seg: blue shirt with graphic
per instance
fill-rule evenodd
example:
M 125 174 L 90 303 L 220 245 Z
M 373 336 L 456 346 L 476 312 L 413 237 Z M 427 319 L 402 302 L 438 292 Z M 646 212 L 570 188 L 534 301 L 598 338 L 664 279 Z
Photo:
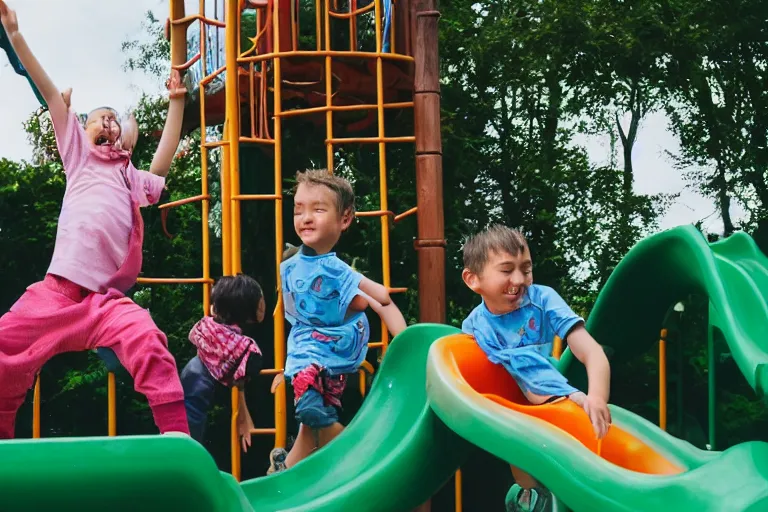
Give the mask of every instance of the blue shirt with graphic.
M 542 395 L 567 396 L 577 391 L 555 367 L 551 361 L 554 337 L 559 336 L 563 341 L 574 326 L 583 321 L 552 288 L 540 285 L 533 285 L 528 288 L 519 308 L 509 313 L 497 315 L 490 312 L 484 302 L 477 306 L 463 322 L 462 329 L 465 333 L 473 335 L 478 344 L 493 363 L 504 365 L 524 392 Z
M 325 368 L 329 375 L 336 375 L 356 372 L 365 358 L 370 331 L 369 323 L 364 312 L 347 313 L 348 307 L 356 295 L 360 294 L 359 284 L 363 276 L 337 257 L 334 252 L 318 255 L 307 255 L 303 246 L 298 253 L 282 262 L 280 269 L 286 318 L 292 326 L 288 337 L 285 376 L 291 377 L 313 363 Z

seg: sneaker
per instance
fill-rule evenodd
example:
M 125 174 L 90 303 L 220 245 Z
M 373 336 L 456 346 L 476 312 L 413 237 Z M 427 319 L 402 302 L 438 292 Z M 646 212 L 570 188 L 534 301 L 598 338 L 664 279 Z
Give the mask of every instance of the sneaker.
M 287 455 L 286 449 L 280 448 L 274 448 L 270 453 L 270 466 L 267 472 L 267 475 L 278 472 L 283 471 L 287 469 L 285 462 Z
M 552 503 L 551 494 L 549 490 L 542 487 L 538 487 L 533 489 L 524 489 L 517 484 L 514 484 L 507 494 L 505 501 L 506 512 L 552 512 Z

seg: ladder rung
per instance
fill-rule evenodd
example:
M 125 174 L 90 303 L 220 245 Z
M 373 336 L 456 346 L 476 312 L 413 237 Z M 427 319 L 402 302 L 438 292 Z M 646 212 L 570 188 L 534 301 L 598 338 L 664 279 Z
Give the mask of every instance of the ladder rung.
M 282 195 L 274 194 L 240 194 L 231 196 L 231 200 L 242 200 L 240 201 L 249 200 L 282 200 Z
M 418 207 L 414 207 L 400 214 L 395 216 L 394 221 L 397 222 L 409 216 L 414 214 L 418 212 Z
M 224 146 L 229 144 L 229 140 L 213 140 L 215 141 L 205 142 L 202 147 L 209 148 L 214 148 Z
M 268 139 L 255 137 L 240 137 L 239 140 L 240 142 L 253 143 L 257 143 L 274 145 L 276 140 L 272 139 Z
M 255 428 L 250 430 L 251 435 L 252 434 L 261 435 L 269 435 L 269 434 L 273 435 L 277 432 L 275 428 Z
M 163 278 L 141 277 L 137 279 L 137 283 L 142 284 L 195 284 L 200 283 L 204 284 L 207 283 L 212 284 L 214 281 L 210 278 Z
M 211 25 L 222 28 L 225 28 L 225 22 L 220 21 L 215 19 L 208 18 L 200 14 L 195 14 L 193 15 L 189 15 L 182 18 L 173 20 L 171 23 L 176 26 L 177 25 L 189 26 L 193 22 L 197 20 L 202 20 L 206 24 Z
M 278 113 L 275 117 L 291 117 L 316 113 L 322 113 L 330 111 L 334 112 L 339 111 L 355 111 L 374 110 L 379 107 L 375 104 L 355 104 L 351 105 L 336 105 L 315 107 L 289 110 Z M 396 102 L 394 103 L 385 103 L 381 106 L 385 109 L 413 108 L 413 102 Z
M 200 195 L 194 196 L 163 204 L 158 207 L 158 209 L 164 209 L 171 208 L 195 202 L 210 199 L 210 195 L 204 194 L 206 195 Z
M 325 143 L 328 144 L 361 143 L 410 143 L 415 142 L 415 136 L 403 136 L 399 137 L 362 137 L 336 138 L 326 139 Z

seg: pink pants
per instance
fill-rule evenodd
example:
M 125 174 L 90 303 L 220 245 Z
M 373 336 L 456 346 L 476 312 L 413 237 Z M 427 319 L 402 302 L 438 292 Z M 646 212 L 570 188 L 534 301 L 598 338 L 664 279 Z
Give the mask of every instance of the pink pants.
M 93 293 L 63 278 L 48 274 L 43 281 L 33 284 L 0 320 L 0 439 L 13 439 L 16 413 L 44 363 L 59 353 L 88 350 L 98 347 L 110 347 L 134 379 L 135 389 L 147 397 L 156 423 L 161 432 L 174 431 L 189 433 L 183 398 L 183 393 L 175 362 L 168 350 L 166 337 L 156 326 L 147 311 L 115 289 L 111 289 L 105 294 Z

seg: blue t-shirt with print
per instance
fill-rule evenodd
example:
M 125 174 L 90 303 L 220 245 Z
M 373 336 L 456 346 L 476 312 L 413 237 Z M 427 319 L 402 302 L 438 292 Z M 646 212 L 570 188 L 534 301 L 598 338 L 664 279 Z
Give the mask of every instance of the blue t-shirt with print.
M 491 361 L 496 364 L 502 364 L 511 374 L 523 391 L 543 395 L 567 396 L 577 391 L 554 366 L 549 358 L 552 354 L 553 342 L 556 335 L 565 340 L 567 335 L 574 326 L 583 321 L 552 288 L 540 285 L 533 285 L 528 288 L 519 308 L 509 313 L 497 315 L 490 312 L 484 302 L 477 306 L 463 322 L 462 329 L 465 333 L 472 335 Z
M 320 255 L 307 255 L 303 246 L 297 254 L 281 263 L 280 269 L 286 318 L 292 326 L 288 337 L 285 376 L 291 377 L 313 363 L 322 366 L 331 375 L 356 372 L 365 358 L 370 331 L 369 323 L 364 312 L 354 312 L 348 315 L 348 307 L 356 295 L 360 294 L 359 284 L 363 276 L 337 257 L 333 252 Z

